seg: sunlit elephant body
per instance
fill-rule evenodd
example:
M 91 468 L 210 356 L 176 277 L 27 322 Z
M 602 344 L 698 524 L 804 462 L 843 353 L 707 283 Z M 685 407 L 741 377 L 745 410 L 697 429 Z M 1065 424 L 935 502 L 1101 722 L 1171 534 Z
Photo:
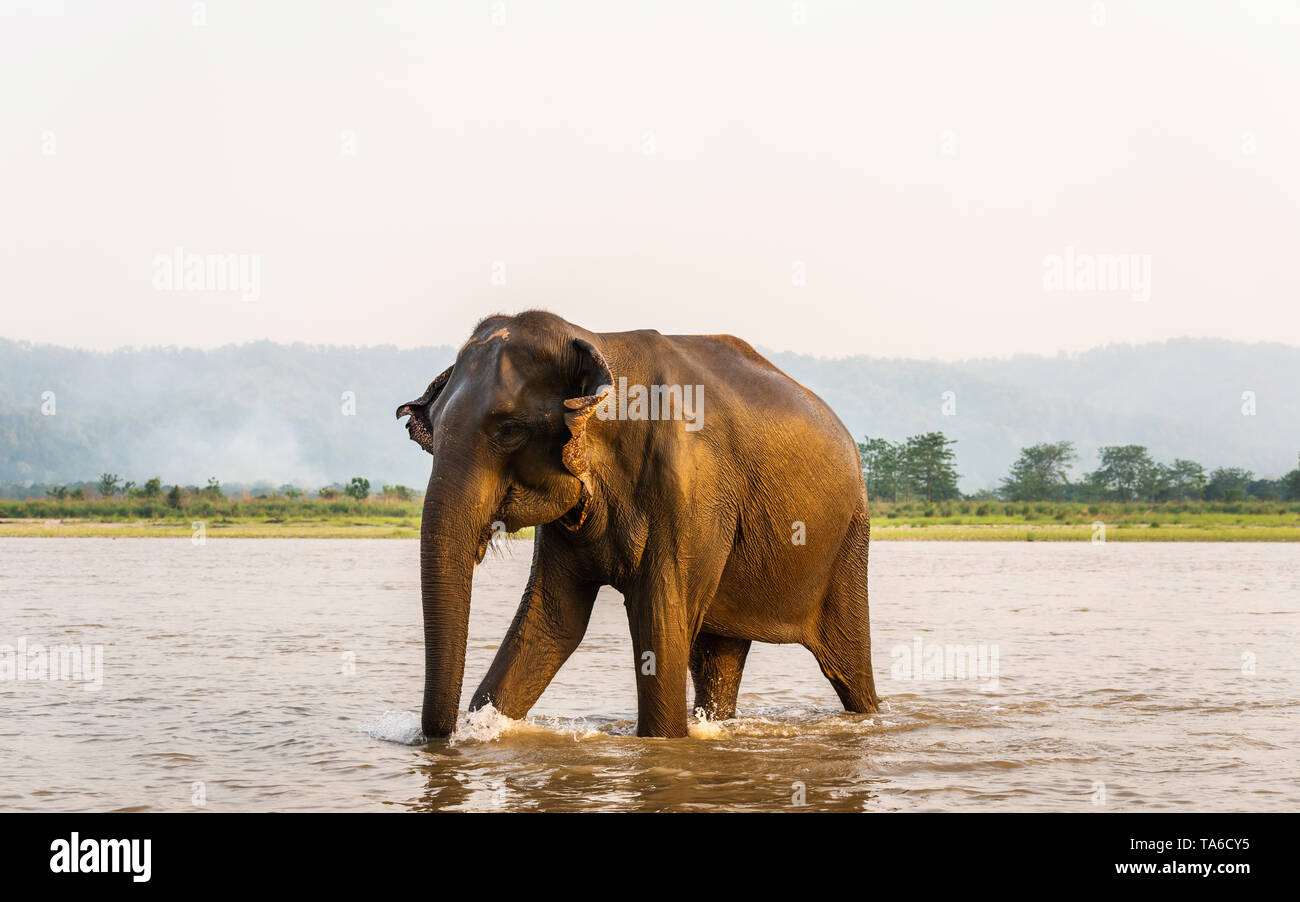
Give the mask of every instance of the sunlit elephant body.
M 687 734 L 687 672 L 695 682 L 695 705 L 714 719 L 731 718 L 750 642 L 801 643 L 811 651 L 848 711 L 877 711 L 870 655 L 867 588 L 868 506 L 855 443 L 829 407 L 738 339 L 730 336 L 666 336 L 654 331 L 594 334 L 546 312 L 487 318 L 422 398 L 399 407 L 412 437 L 434 456 L 424 508 L 420 551 L 426 651 L 423 729 L 427 737 L 447 736 L 455 726 L 463 677 L 472 573 L 496 531 L 536 526 L 532 572 L 516 615 L 470 708 L 492 704 L 509 717 L 524 717 L 584 635 L 598 588 L 609 584 L 623 593 L 633 642 L 640 736 L 678 737 Z M 654 392 L 664 399 L 656 419 L 634 418 L 649 411 L 637 401 Z

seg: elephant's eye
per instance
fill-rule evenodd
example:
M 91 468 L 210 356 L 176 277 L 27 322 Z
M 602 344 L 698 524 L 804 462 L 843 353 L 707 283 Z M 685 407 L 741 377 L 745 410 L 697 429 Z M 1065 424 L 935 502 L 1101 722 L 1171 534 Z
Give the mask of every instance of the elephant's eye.
M 496 439 L 501 445 L 509 449 L 514 449 L 527 438 L 528 432 L 526 425 L 518 420 L 506 420 L 501 423 L 498 429 Z

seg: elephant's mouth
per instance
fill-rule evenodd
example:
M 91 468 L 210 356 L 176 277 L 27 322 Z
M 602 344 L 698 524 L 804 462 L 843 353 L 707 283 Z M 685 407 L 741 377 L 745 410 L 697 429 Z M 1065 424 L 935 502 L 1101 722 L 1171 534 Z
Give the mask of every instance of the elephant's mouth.
M 476 560 L 481 563 L 488 548 L 508 534 L 530 523 L 543 522 L 542 517 L 534 519 L 533 515 L 542 513 L 538 497 L 527 490 L 511 485 L 487 524 L 480 530 L 476 552 Z M 555 522 L 571 532 L 581 528 L 587 517 L 591 495 L 583 488 L 576 503 L 557 518 L 546 522 Z
M 578 502 L 555 521 L 568 531 L 575 532 L 581 528 L 587 517 L 591 495 L 584 489 L 581 493 Z

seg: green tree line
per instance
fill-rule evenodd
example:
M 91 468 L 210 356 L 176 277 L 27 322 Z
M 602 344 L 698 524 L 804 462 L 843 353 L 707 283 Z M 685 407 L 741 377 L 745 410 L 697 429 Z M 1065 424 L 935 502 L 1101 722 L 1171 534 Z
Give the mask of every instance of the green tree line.
M 1154 460 L 1145 446 L 1129 444 L 1102 447 L 1098 452 L 1098 466 L 1074 483 L 1068 479 L 1067 470 L 1078 458 L 1071 441 L 1036 444 L 1023 449 L 999 488 L 998 497 L 1013 501 L 1083 501 L 1158 502 L 1190 500 L 1213 502 L 1236 502 L 1248 499 L 1300 501 L 1300 466 L 1278 479 L 1257 478 L 1250 470 L 1238 467 L 1219 467 L 1209 471 L 1197 461 L 1179 458 L 1165 464 Z
M 1079 457 L 1071 441 L 1057 441 L 1024 447 L 997 489 L 972 495 L 1010 501 L 1085 501 L 1158 502 L 1181 500 L 1232 502 L 1250 499 L 1300 501 L 1300 466 L 1277 479 L 1258 478 L 1249 470 L 1238 467 L 1220 467 L 1209 471 L 1193 460 L 1178 458 L 1167 464 L 1154 460 L 1146 447 L 1139 445 L 1105 446 L 1098 451 L 1097 467 L 1073 482 L 1068 474 Z M 893 502 L 940 501 L 958 498 L 955 443 L 940 432 L 930 432 L 895 442 L 867 436 L 857 445 L 869 495 L 875 499 Z
M 1146 447 L 1139 445 L 1104 446 L 1098 452 L 1097 467 L 1073 482 L 1068 475 L 1079 457 L 1071 441 L 1057 441 L 1024 447 L 997 489 L 981 491 L 968 497 L 1019 502 L 1072 501 L 1158 502 L 1192 500 L 1229 503 L 1248 500 L 1300 501 L 1300 465 L 1278 479 L 1257 478 L 1249 469 L 1221 466 L 1210 471 L 1193 460 L 1177 458 L 1167 464 L 1154 460 Z M 897 503 L 945 501 L 960 498 L 955 444 L 940 431 L 911 436 L 900 442 L 866 436 L 857 447 L 869 494 L 873 499 Z M 58 502 L 121 499 L 163 503 L 176 510 L 193 501 L 219 501 L 228 497 L 215 476 L 204 486 L 165 485 L 157 475 L 140 484 L 103 472 L 96 481 L 47 486 L 0 485 L 0 497 L 21 498 L 45 497 Z M 371 484 L 365 477 L 353 477 L 348 483 L 327 485 L 311 493 L 289 484 L 250 497 L 294 501 L 314 495 L 325 502 L 344 498 L 363 503 L 372 497 Z M 375 500 L 385 503 L 412 501 L 417 492 L 403 485 L 383 485 Z
M 870 497 L 886 499 L 896 502 L 913 500 L 940 501 L 959 497 L 955 464 L 954 440 L 948 439 L 939 431 L 909 437 L 904 441 L 895 443 L 882 438 L 864 437 L 866 441 L 857 445 Z
M 162 501 L 172 508 L 179 508 L 189 500 L 219 501 L 230 497 L 217 478 L 211 476 L 205 486 L 164 485 L 160 477 L 155 476 L 140 484 L 122 479 L 118 474 L 101 473 L 97 480 L 59 485 L 27 485 L 11 483 L 0 485 L 0 498 L 44 498 L 57 501 L 125 500 Z M 246 498 L 298 501 L 314 495 L 321 500 L 332 500 L 346 497 L 359 502 L 365 502 L 372 494 L 370 481 L 363 477 L 354 477 L 347 483 L 324 486 L 313 492 L 288 484 L 272 489 L 243 493 Z M 415 491 L 407 486 L 386 483 L 375 499 L 382 502 L 409 502 L 416 496 Z

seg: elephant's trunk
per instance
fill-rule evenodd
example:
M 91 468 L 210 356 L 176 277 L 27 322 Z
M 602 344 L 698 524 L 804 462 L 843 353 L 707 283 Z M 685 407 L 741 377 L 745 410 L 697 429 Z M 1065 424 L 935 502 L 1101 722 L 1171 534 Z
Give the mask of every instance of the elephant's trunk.
M 425 647 L 425 684 L 421 724 L 426 738 L 450 736 L 457 722 L 466 654 L 471 587 L 474 567 L 478 557 L 482 526 L 489 516 L 478 509 L 485 501 L 479 492 L 450 489 L 439 476 L 436 467 L 424 504 L 421 533 L 420 564 Z

